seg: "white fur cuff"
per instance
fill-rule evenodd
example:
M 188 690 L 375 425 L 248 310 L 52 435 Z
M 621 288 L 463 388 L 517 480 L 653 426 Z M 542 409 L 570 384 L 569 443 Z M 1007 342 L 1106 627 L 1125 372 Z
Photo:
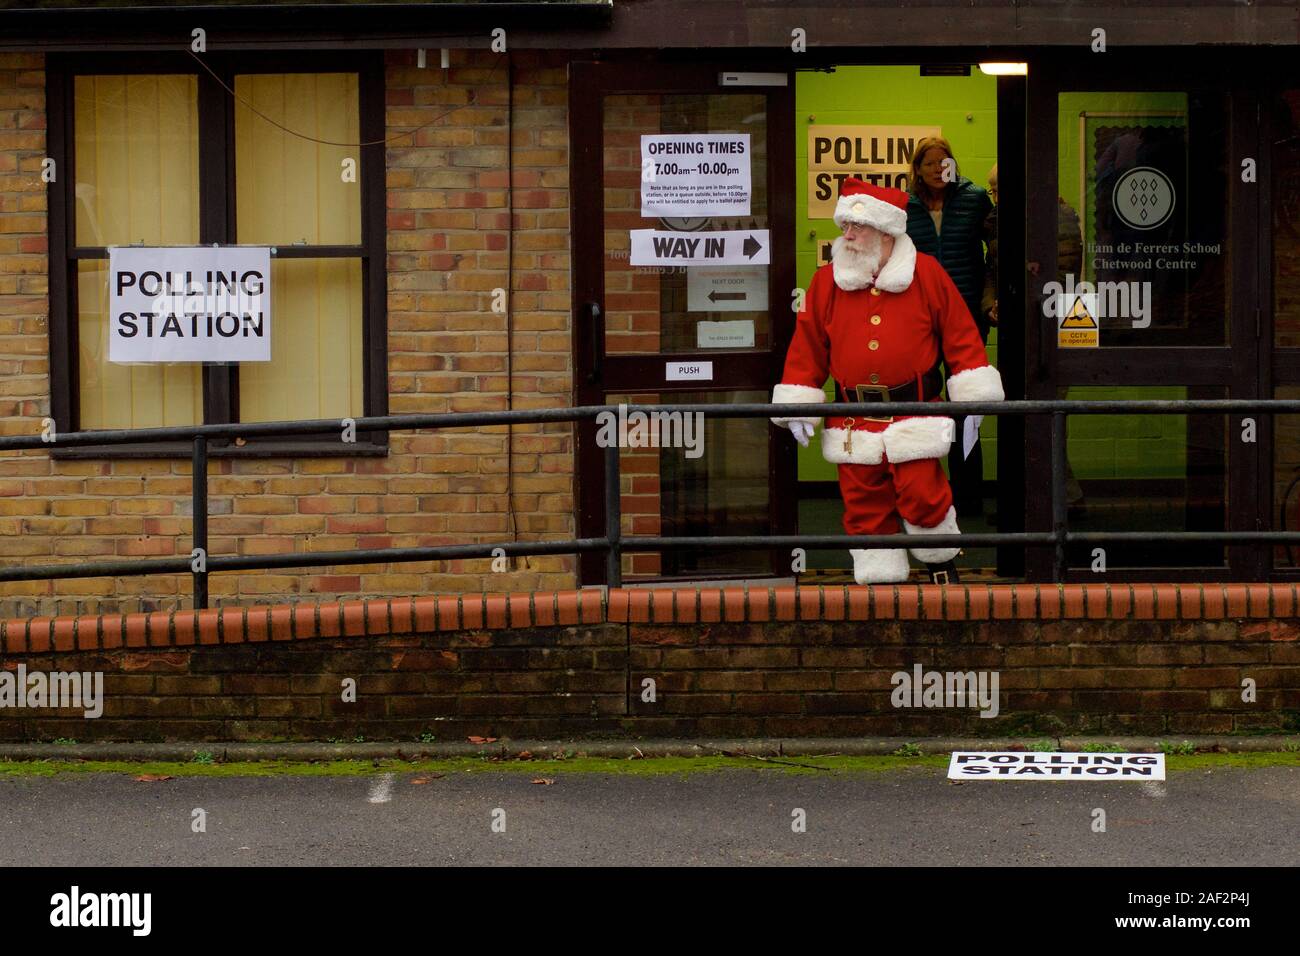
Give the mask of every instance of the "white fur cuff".
M 960 533 L 956 518 L 955 507 L 951 506 L 943 520 L 936 526 L 927 528 L 912 524 L 904 518 L 903 522 L 905 530 L 909 535 L 944 534 L 955 534 Z M 961 548 L 918 548 L 912 547 L 911 554 L 920 561 L 927 564 L 942 563 L 952 560 L 959 552 Z
M 823 458 L 830 463 L 838 464 L 847 463 L 869 465 L 876 465 L 882 463 L 885 446 L 882 433 L 858 429 L 853 429 L 850 451 L 845 451 L 845 441 L 848 430 L 841 428 L 825 428 L 822 433 L 821 446 Z
M 781 383 L 774 386 L 772 404 L 803 404 L 826 403 L 828 400 L 823 389 L 802 385 Z M 821 422 L 821 417 L 800 416 L 772 417 L 770 421 L 780 427 L 787 427 L 792 421 L 804 421 L 815 427 Z
M 1006 399 L 1000 374 L 996 368 L 990 365 L 960 371 L 947 379 L 947 392 L 949 400 L 955 402 L 1000 401 Z
M 907 581 L 910 571 L 906 550 L 902 549 L 849 549 L 854 563 L 854 580 L 861 585 L 884 583 L 898 583 Z
M 903 418 L 892 423 L 883 431 L 884 449 L 890 463 L 900 463 L 922 459 L 939 458 L 949 453 L 955 432 L 955 423 L 953 419 L 941 416 Z

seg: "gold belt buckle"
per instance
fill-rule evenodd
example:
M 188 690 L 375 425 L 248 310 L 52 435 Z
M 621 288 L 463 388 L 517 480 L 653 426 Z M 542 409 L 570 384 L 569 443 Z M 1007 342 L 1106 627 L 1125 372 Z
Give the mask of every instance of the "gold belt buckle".
M 865 402 L 863 394 L 873 392 L 881 395 L 881 399 L 884 403 L 889 401 L 889 393 L 890 389 L 886 386 L 878 385 L 858 385 L 854 387 L 859 402 Z M 889 423 L 893 422 L 894 418 L 892 415 L 888 417 L 866 417 L 860 420 L 867 421 Z

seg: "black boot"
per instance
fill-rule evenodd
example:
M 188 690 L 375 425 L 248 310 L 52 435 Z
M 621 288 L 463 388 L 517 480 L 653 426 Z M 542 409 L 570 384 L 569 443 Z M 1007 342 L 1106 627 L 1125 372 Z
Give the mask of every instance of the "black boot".
M 954 560 L 941 563 L 927 563 L 926 566 L 929 572 L 931 583 L 940 584 L 957 584 L 960 580 Z

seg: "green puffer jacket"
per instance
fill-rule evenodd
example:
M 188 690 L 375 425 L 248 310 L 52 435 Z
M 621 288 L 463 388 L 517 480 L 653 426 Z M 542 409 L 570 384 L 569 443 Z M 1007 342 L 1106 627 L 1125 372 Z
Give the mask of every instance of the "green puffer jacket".
M 982 243 L 985 223 L 993 205 L 987 192 L 965 177 L 959 176 L 956 182 L 949 186 L 944 202 L 940 230 L 936 233 L 934 222 L 923 200 L 913 192 L 909 198 L 907 232 L 918 250 L 936 257 L 960 292 L 973 317 L 980 318 L 980 302 L 984 284 L 985 256 Z

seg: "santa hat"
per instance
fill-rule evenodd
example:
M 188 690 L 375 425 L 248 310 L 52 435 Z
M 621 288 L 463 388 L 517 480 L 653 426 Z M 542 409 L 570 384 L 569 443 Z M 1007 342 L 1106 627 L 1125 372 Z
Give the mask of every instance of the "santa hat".
M 833 218 L 836 225 L 842 229 L 845 222 L 852 222 L 871 226 L 893 236 L 900 236 L 906 233 L 908 194 L 902 190 L 874 185 L 855 177 L 847 177 L 840 183 L 840 192 Z

